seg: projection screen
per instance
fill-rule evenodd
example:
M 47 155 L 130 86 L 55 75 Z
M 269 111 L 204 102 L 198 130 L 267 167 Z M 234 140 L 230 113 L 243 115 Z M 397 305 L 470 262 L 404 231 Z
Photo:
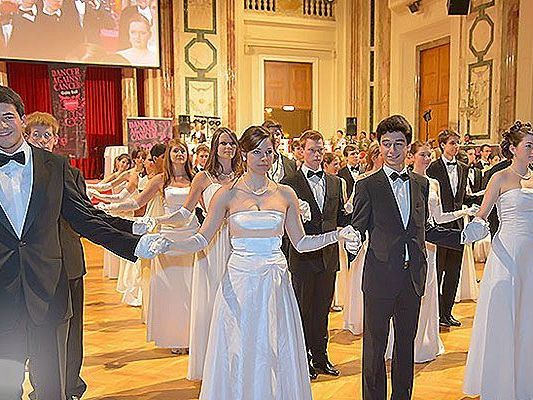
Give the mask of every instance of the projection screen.
M 160 67 L 159 26 L 159 0 L 0 0 L 0 21 L 2 25 L 0 41 L 0 59 L 12 60 L 91 64 L 117 66 Z

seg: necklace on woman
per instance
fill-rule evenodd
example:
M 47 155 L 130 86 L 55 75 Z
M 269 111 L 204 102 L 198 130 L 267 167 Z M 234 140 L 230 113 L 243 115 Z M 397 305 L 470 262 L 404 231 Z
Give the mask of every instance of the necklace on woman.
M 219 179 L 223 180 L 227 179 L 229 180 L 233 180 L 235 175 L 235 174 L 232 170 L 232 172 L 225 174 L 227 173 L 221 172 L 219 174 Z
M 532 176 L 531 171 L 528 170 L 528 173 L 525 175 L 520 174 L 519 172 L 515 170 L 511 165 L 510 167 L 511 171 L 521 178 L 523 180 L 529 180 Z
M 267 179 L 267 182 L 265 186 L 256 190 L 252 189 L 246 182 L 244 179 L 242 181 L 246 188 L 253 194 L 257 196 L 260 196 L 264 194 L 268 191 L 270 182 Z

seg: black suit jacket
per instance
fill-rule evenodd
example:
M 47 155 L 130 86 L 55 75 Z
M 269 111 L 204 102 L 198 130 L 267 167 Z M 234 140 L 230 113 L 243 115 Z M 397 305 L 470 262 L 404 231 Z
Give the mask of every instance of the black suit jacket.
M 394 298 L 403 287 L 405 251 L 405 245 L 407 244 L 410 265 L 409 270 L 410 277 L 416 292 L 421 297 L 424 293 L 427 270 L 426 241 L 453 248 L 460 249 L 460 231 L 434 226 L 428 223 L 428 210 L 429 180 L 409 171 L 410 201 L 410 214 L 407 228 L 405 228 L 391 187 L 385 172 L 381 170 L 357 181 L 352 222 L 353 227 L 360 232 L 363 238 L 368 231 L 369 241 L 363 272 L 363 292 L 383 298 Z
M 469 184 L 472 193 L 480 192 L 483 188 L 483 178 L 482 171 L 474 165 L 469 165 L 467 171 L 467 187 Z M 470 195 L 465 197 L 464 201 L 466 205 L 471 206 L 474 204 L 480 205 L 482 200 L 483 196 L 478 196 Z M 473 180 L 470 176 L 470 171 L 473 171 Z
M 297 165 L 295 161 L 289 158 L 282 154 L 280 154 L 280 155 L 282 159 L 282 163 L 284 171 L 284 176 L 283 180 L 292 176 L 297 172 Z
M 485 172 L 483 179 L 482 188 L 485 190 L 487 186 L 490 179 L 495 173 L 500 171 L 506 168 L 511 165 L 511 161 L 506 159 L 501 161 Z M 499 228 L 500 223 L 497 212 L 496 207 L 494 207 L 487 218 L 488 223 L 489 221 L 489 226 L 491 237 L 494 237 Z
M 344 226 L 348 224 L 349 218 L 344 211 L 343 199 L 341 182 L 339 178 L 329 174 L 325 174 L 326 188 L 323 212 L 321 212 L 306 178 L 300 169 L 296 173 L 283 179 L 282 183 L 291 187 L 296 193 L 299 198 L 309 203 L 311 210 L 311 220 L 304 223 L 304 229 L 306 234 L 315 235 L 336 230 L 338 226 Z M 291 245 L 289 251 L 289 269 L 293 272 L 321 272 L 327 270 L 332 270 L 334 271 L 339 269 L 339 255 L 338 244 L 336 243 L 312 252 L 300 253 Z
M 111 28 L 114 26 L 114 22 L 109 12 L 108 12 L 102 4 L 98 10 L 95 9 L 86 1 L 85 12 L 83 19 L 83 25 L 81 25 L 79 15 L 74 0 L 67 0 L 69 1 L 64 1 L 62 9 L 66 18 L 74 29 L 71 34 L 76 36 L 76 42 L 83 43 L 101 44 L 100 31 L 101 29 L 106 27 Z
M 80 236 L 62 216 L 60 219 L 60 228 L 59 232 L 63 263 L 69 280 L 79 278 L 86 273 L 86 269 L 83 249 Z M 128 220 L 112 216 L 100 210 L 94 208 L 92 204 L 86 195 L 86 186 L 85 181 L 79 169 L 69 166 L 70 171 L 72 175 L 77 189 L 86 204 L 87 208 L 91 211 L 93 215 L 100 218 L 118 230 L 130 233 L 132 232 L 133 221 Z
M 0 332 L 12 329 L 20 319 L 28 316 L 37 324 L 58 322 L 71 316 L 68 279 L 63 263 L 63 257 L 60 243 L 59 226 L 61 215 L 72 225 L 75 230 L 95 243 L 102 245 L 124 258 L 135 261 L 134 250 L 139 240 L 138 236 L 120 232 L 94 215 L 89 209 L 77 189 L 66 159 L 37 148 L 32 147 L 33 171 L 33 187 L 21 237 L 20 239 L 14 231 L 3 209 L 0 208 L 0 308 Z
M 468 168 L 466 164 L 457 161 L 458 183 L 457 191 L 454 197 L 446 166 L 441 157 L 439 159 L 431 163 L 427 170 L 427 175 L 432 178 L 436 179 L 439 183 L 441 201 L 443 212 L 450 212 L 460 210 L 465 202 L 465 197 L 468 201 L 470 199 L 466 194 L 466 188 L 468 176 Z M 462 229 L 463 225 L 463 218 L 441 225 L 451 228 L 458 228 Z
M 351 196 L 353 189 L 355 185 L 355 181 L 348 167 L 349 166 L 346 166 L 339 170 L 338 175 L 340 177 L 344 179 L 346 183 L 347 193 L 348 198 Z

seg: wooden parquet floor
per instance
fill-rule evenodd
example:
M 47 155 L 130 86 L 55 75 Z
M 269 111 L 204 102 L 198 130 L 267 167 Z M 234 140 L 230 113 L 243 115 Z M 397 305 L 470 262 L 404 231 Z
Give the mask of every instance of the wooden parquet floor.
M 102 277 L 103 252 L 101 248 L 86 242 L 85 246 L 88 271 L 86 278 L 85 337 L 85 356 L 82 374 L 89 387 L 84 399 L 115 400 L 191 400 L 199 398 L 200 383 L 186 380 L 187 356 L 172 355 L 169 350 L 155 348 L 152 343 L 147 343 L 145 326 L 141 322 L 140 309 L 120 304 L 120 295 L 115 290 L 116 282 Z M 441 333 L 447 352 L 433 362 L 416 365 L 414 396 L 414 400 L 456 400 L 471 399 L 462 394 L 461 387 L 475 308 L 475 302 L 457 304 L 453 312 L 463 323 L 462 327 Z M 312 385 L 314 400 L 348 400 L 361 399 L 361 354 L 362 338 L 342 330 L 342 312 L 330 314 L 331 335 L 329 350 L 331 359 L 341 371 L 341 377 L 332 378 L 321 375 Z

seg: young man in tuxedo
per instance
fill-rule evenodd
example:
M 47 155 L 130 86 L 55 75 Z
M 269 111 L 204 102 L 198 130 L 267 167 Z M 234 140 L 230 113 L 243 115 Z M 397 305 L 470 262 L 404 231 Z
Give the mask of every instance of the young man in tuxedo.
M 441 158 L 431 163 L 427 170 L 427 175 L 439 181 L 442 208 L 444 212 L 452 212 L 462 209 L 463 204 L 472 197 L 466 194 L 468 180 L 468 166 L 456 159 L 459 149 L 460 136 L 452 130 L 442 130 L 438 136 L 438 143 L 443 152 Z M 439 297 L 440 325 L 445 327 L 459 326 L 462 324 L 451 314 L 459 281 L 463 255 L 463 249 L 455 250 L 437 246 L 437 268 L 438 286 L 441 290 Z M 463 229 L 463 218 L 442 225 L 442 227 Z
M 330 361 L 327 354 L 328 334 L 328 317 L 334 294 L 336 273 L 339 269 L 339 249 L 336 243 L 319 250 L 307 253 L 298 253 L 291 244 L 289 251 L 288 265 L 291 272 L 293 286 L 300 310 L 308 355 L 310 378 L 315 379 L 318 373 L 338 376 L 339 372 Z M 301 135 L 300 142 L 304 149 L 304 165 L 294 174 L 287 177 L 281 182 L 292 187 L 300 199 L 308 203 L 311 210 L 311 220 L 304 223 L 305 232 L 312 235 L 336 230 L 338 226 L 344 226 L 350 221 L 344 210 L 341 181 L 338 177 L 324 173 L 321 167 L 324 151 L 324 138 L 318 131 L 308 130 Z
M 84 198 L 79 194 L 66 159 L 29 145 L 22 136 L 25 123 L 24 105 L 19 95 L 8 87 L 0 86 L 0 318 L 0 359 L 3 367 L 0 376 L 0 399 L 21 399 L 26 359 L 30 358 L 36 398 L 40 400 L 65 400 L 65 354 L 69 319 L 72 315 L 72 307 L 67 270 L 64 264 L 60 238 L 60 221 L 63 217 L 77 232 L 129 260 L 135 261 L 137 256 L 152 257 L 156 255 L 148 249 L 159 237 L 155 235 L 136 236 L 116 229 L 94 214 Z
M 338 176 L 342 178 L 346 181 L 347 195 L 349 198 L 351 195 L 357 178 L 360 173 L 359 166 L 360 162 L 358 149 L 354 145 L 348 144 L 343 148 L 343 154 L 347 162 L 346 166 L 339 170 Z
M 466 192 L 470 197 L 465 199 L 465 204 L 469 206 L 476 204 L 480 205 L 483 197 L 482 195 L 474 195 L 483 189 L 483 176 L 482 172 L 476 165 L 476 149 L 472 147 L 465 150 L 468 162 L 467 163 L 468 172 L 467 170 L 467 183 Z
M 487 169 L 490 165 L 490 163 L 489 159 L 488 159 L 492 152 L 491 146 L 487 144 L 483 144 L 480 148 L 480 158 L 476 166 L 483 171 Z
M 294 175 L 297 170 L 296 162 L 287 157 L 279 152 L 279 148 L 283 135 L 282 126 L 278 122 L 271 120 L 267 120 L 261 125 L 270 131 L 273 137 L 274 150 L 276 152 L 271 171 L 269 173 L 270 178 L 276 182 L 280 182 L 285 178 Z
M 412 137 L 412 127 L 403 116 L 395 115 L 381 121 L 376 130 L 384 165 L 382 169 L 356 183 L 352 226 L 363 236 L 369 233 L 369 242 L 363 270 L 364 331 L 363 344 L 363 400 L 385 400 L 387 392 L 387 382 L 385 364 L 385 356 L 391 317 L 394 325 L 395 340 L 392 364 L 392 400 L 406 400 L 411 398 L 412 392 L 414 360 L 414 341 L 417 329 L 421 297 L 424 293 L 427 267 L 425 240 L 458 248 L 460 240 L 460 231 L 445 230 L 428 224 L 428 208 L 429 184 L 428 179 L 407 170 L 405 160 Z

